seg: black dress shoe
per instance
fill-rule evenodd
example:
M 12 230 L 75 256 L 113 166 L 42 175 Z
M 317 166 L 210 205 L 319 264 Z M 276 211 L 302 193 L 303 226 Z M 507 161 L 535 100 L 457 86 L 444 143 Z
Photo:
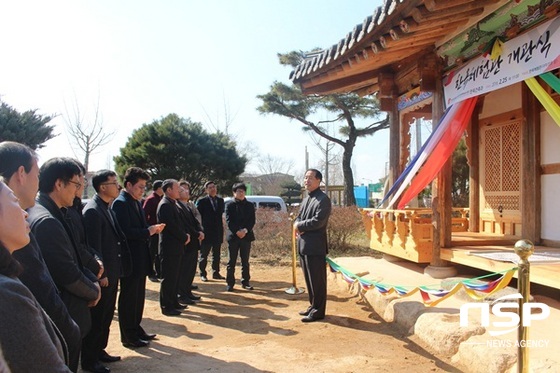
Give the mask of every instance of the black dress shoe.
M 139 337 L 141 340 L 148 341 L 156 339 L 157 335 L 158 334 L 149 334 L 145 333 Z
M 308 316 L 311 310 L 309 309 L 308 309 L 304 311 L 299 311 L 298 314 L 302 316 Z
M 187 305 L 183 305 L 179 303 L 175 305 L 174 308 L 178 310 L 184 310 L 189 307 Z
M 193 300 L 188 297 L 179 297 L 178 299 L 179 303 L 187 305 L 192 305 L 196 304 L 194 300 Z
M 148 278 L 151 282 L 158 283 L 160 282 L 159 278 L 155 276 L 149 276 Z
M 102 362 L 109 363 L 119 361 L 121 360 L 121 356 L 114 356 L 110 355 L 104 350 L 102 350 L 99 356 L 99 360 Z
M 139 339 L 135 341 L 130 341 L 124 342 L 122 343 L 124 347 L 131 348 L 136 348 L 145 347 L 149 345 L 149 342 L 141 339 Z
M 211 277 L 214 279 L 218 280 L 222 280 L 226 279 L 225 277 L 218 273 L 219 274 L 215 274 Z
M 307 316 L 302 318 L 301 321 L 305 323 L 313 322 L 316 321 L 324 319 L 324 317 L 318 317 L 311 315 L 307 315 Z
M 191 290 L 196 290 L 200 288 L 196 285 L 191 285 Z
M 179 310 L 172 308 L 170 309 L 162 309 L 162 314 L 166 316 L 177 316 L 181 315 L 181 312 Z
M 191 294 L 186 297 L 194 301 L 198 301 L 202 299 L 200 298 L 202 297 L 192 294 Z
M 201 276 L 200 278 L 202 282 L 207 282 L 208 280 L 209 279 L 205 276 Z
M 232 292 L 234 291 L 234 287 L 229 285 L 226 287 L 226 291 L 228 292 Z
M 103 365 L 98 361 L 93 364 L 85 364 L 87 365 L 82 364 L 82 370 L 91 372 L 96 373 L 109 373 L 111 370 L 107 367 Z
M 254 290 L 254 289 L 251 285 L 247 284 L 243 285 L 242 284 L 242 288 L 248 290 Z

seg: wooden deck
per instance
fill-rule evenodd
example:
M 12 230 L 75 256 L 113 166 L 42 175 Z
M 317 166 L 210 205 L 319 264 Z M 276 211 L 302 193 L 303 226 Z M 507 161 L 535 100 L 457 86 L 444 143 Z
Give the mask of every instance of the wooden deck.
M 475 253 L 504 251 L 505 252 L 514 252 L 513 248 L 515 243 L 520 238 L 512 236 L 493 235 L 465 232 L 458 232 L 453 234 L 452 240 L 453 248 L 441 248 L 441 258 L 450 262 L 472 267 L 491 272 L 499 272 L 514 267 L 516 263 L 490 259 L 474 255 Z M 531 264 L 530 275 L 531 282 L 560 289 L 560 260 L 556 262 L 539 263 L 535 262 Z M 560 253 L 560 248 L 556 248 L 536 246 L 534 254 L 545 252 L 556 252 Z M 528 260 L 531 262 L 531 256 Z

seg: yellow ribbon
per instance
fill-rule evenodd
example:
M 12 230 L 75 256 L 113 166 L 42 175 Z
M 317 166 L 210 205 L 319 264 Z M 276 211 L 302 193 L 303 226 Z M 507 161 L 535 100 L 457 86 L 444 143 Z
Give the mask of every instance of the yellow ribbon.
M 550 96 L 544 89 L 537 81 L 534 77 L 532 77 L 525 80 L 525 82 L 532 92 L 537 98 L 555 122 L 560 127 L 560 107 Z
M 495 60 L 500 56 L 502 52 L 503 42 L 498 38 L 497 38 L 494 43 L 492 47 L 492 50 L 490 56 L 491 60 Z

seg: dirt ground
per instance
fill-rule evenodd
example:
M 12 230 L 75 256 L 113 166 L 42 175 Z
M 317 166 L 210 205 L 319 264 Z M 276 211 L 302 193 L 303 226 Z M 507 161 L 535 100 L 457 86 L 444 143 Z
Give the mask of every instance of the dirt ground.
M 225 292 L 225 282 L 216 280 L 200 283 L 197 276 L 195 282 L 200 288 L 197 293 L 202 296 L 202 301 L 186 310 L 180 317 L 169 317 L 161 315 L 158 302 L 159 285 L 148 281 L 147 299 L 142 326 L 148 333 L 158 333 L 158 339 L 151 342 L 148 348 L 128 349 L 121 346 L 116 318 L 112 325 L 108 353 L 122 356 L 122 361 L 107 365 L 115 372 L 371 372 L 440 372 L 459 371 L 446 361 L 439 359 L 424 349 L 411 337 L 387 323 L 366 307 L 355 293 L 329 279 L 327 315 L 323 321 L 303 324 L 297 312 L 308 307 L 307 294 L 289 295 L 284 291 L 291 286 L 291 266 L 275 266 L 253 263 L 251 269 L 253 291 L 246 291 L 237 285 L 233 293 Z M 298 285 L 303 287 L 303 281 L 298 267 Z

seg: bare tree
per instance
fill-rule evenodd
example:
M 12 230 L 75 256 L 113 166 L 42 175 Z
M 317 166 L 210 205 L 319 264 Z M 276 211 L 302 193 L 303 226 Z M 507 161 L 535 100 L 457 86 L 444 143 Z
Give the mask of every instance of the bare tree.
M 113 131 L 107 132 L 104 127 L 102 117 L 100 111 L 100 99 L 98 94 L 92 118 L 87 118 L 86 114 L 81 112 L 76 96 L 74 94 L 74 104 L 70 111 L 65 103 L 65 113 L 64 118 L 65 120 L 70 143 L 75 153 L 77 148 L 83 155 L 83 163 L 87 173 L 89 170 L 90 157 L 97 150 L 111 141 L 117 131 Z
M 324 170 L 324 175 L 325 191 L 327 191 L 330 185 L 337 184 L 331 179 L 332 171 L 331 166 L 341 163 L 340 152 L 336 152 L 333 150 L 336 145 L 335 143 L 318 135 L 314 132 L 307 128 L 304 128 L 304 131 L 308 133 L 310 137 L 313 142 L 322 153 L 323 157 L 319 163 L 323 166 Z
M 231 133 L 231 128 L 238 112 L 232 113 L 229 103 L 226 99 L 225 92 L 222 95 L 222 103 L 223 107 L 221 112 L 219 109 L 216 110 L 215 119 L 212 118 L 206 109 L 202 106 L 207 122 L 207 126 L 211 128 L 215 132 L 219 132 L 221 131 L 234 140 L 236 140 L 234 135 L 233 137 Z
M 256 165 L 260 173 L 260 174 L 257 178 L 262 192 L 269 195 L 279 195 L 283 191 L 282 184 L 288 180 L 293 181 L 293 176 L 290 176 L 294 166 L 293 160 L 289 160 L 267 154 L 257 158 Z

